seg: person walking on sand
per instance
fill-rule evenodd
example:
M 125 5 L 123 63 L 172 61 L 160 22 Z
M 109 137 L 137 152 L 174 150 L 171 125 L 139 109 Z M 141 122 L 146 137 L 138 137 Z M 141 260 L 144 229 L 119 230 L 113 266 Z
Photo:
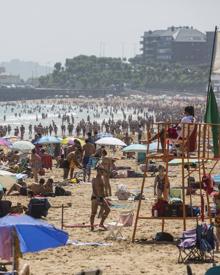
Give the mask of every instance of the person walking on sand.
M 98 207 L 99 205 L 101 208 L 100 210 L 101 214 L 101 220 L 99 226 L 100 227 L 104 229 L 106 229 L 104 225 L 104 223 L 110 212 L 110 208 L 108 203 L 105 198 L 104 189 L 104 182 L 102 177 L 106 172 L 103 166 L 99 165 L 96 169 L 97 169 L 97 173 L 96 177 L 92 179 L 92 187 L 91 206 L 91 215 L 90 217 L 91 231 L 94 231 L 94 223 L 95 217 L 97 213 Z
M 35 182 L 38 183 L 38 173 L 39 171 L 42 167 L 41 157 L 37 154 L 35 149 L 32 150 L 31 159 L 31 166 L 34 177 Z

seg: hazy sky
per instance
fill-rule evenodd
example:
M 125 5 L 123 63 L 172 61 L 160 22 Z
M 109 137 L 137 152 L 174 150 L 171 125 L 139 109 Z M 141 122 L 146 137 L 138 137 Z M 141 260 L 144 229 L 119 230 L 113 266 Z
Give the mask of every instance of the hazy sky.
M 166 28 L 171 25 L 180 26 L 186 25 L 193 26 L 201 31 L 214 30 L 215 25 L 220 26 L 220 0 L 0 0 L 0 62 L 9 60 L 15 58 L 37 61 L 43 64 L 51 64 L 57 61 L 64 61 L 66 57 L 72 57 L 81 54 L 103 56 L 124 56 L 129 57 L 139 53 L 140 46 L 139 41 L 144 32 L 151 29 Z

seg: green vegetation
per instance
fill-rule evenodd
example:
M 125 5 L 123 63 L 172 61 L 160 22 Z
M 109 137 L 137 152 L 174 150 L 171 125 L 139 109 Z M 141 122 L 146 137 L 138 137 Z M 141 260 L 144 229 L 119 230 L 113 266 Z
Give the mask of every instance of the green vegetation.
M 172 90 L 181 89 L 187 90 L 198 89 L 204 89 L 208 78 L 208 66 L 206 65 L 188 66 L 190 65 L 159 63 L 148 63 L 146 64 L 141 61 L 140 57 L 136 57 L 128 60 L 119 58 L 112 58 L 81 55 L 71 59 L 66 59 L 65 66 L 60 63 L 55 63 L 53 72 L 49 75 L 40 77 L 39 82 L 40 87 L 57 88 L 86 89 L 100 89 L 105 88 L 122 90 L 124 88 L 145 91 L 149 89 L 168 89 Z

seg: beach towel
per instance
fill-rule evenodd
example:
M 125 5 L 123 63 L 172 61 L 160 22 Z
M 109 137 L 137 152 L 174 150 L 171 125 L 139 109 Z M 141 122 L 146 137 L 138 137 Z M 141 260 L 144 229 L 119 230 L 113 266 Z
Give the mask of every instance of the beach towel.
M 87 246 L 102 247 L 110 246 L 114 245 L 112 243 L 96 242 L 82 242 L 75 240 L 71 241 L 68 241 L 68 244 L 71 244 L 75 246 Z
M 92 226 L 89 224 L 82 223 L 78 223 L 76 224 L 72 224 L 74 225 L 67 224 L 63 225 L 63 227 L 68 228 L 89 228 Z M 99 225 L 100 224 L 95 224 L 94 227 L 98 227 Z

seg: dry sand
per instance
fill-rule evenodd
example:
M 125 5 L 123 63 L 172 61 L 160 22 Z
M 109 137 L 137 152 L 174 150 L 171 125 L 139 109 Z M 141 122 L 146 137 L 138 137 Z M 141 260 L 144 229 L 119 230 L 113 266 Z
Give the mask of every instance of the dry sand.
M 128 227 L 123 230 L 126 241 L 108 241 L 114 245 L 107 247 L 93 247 L 87 246 L 81 247 L 77 247 L 70 245 L 33 254 L 26 254 L 21 261 L 21 267 L 25 262 L 31 265 L 31 273 L 41 275 L 75 274 L 82 270 L 89 270 L 97 268 L 103 269 L 103 274 L 119 275 L 148 274 L 152 275 L 165 274 L 186 274 L 186 265 L 177 263 L 178 255 L 178 250 L 175 245 L 141 244 L 133 244 L 131 241 L 133 227 Z M 68 197 L 62 197 L 48 198 L 52 206 L 61 206 L 61 204 L 72 203 L 72 207 L 65 209 L 65 224 L 89 223 L 90 209 L 91 184 L 73 184 L 72 186 L 65 188 L 72 191 L 72 196 Z M 104 242 L 108 232 L 100 231 L 91 232 L 88 228 L 73 228 L 67 230 L 71 240 L 76 240 L 84 242 Z M 155 236 L 156 232 L 161 231 L 161 224 L 159 221 L 152 220 L 139 223 L 136 238 L 145 238 L 150 239 Z M 150 211 L 153 200 L 153 177 L 149 177 L 146 181 L 145 195 L 146 199 L 142 205 L 142 215 L 146 214 L 150 215 Z M 115 193 L 117 184 L 123 183 L 131 190 L 135 190 L 140 189 L 142 178 L 124 179 L 114 179 L 110 182 Z M 182 232 L 182 221 L 167 221 L 165 225 L 165 231 L 171 233 L 176 237 L 180 237 Z M 60 228 L 61 224 L 61 208 L 51 208 L 47 218 L 48 222 Z M 180 174 L 180 167 L 172 167 L 170 175 L 174 175 L 175 177 L 170 178 L 171 186 L 180 185 L 181 181 Z M 191 264 L 194 274 L 203 275 L 212 264 Z M 46 173 L 46 177 L 53 175 L 56 181 L 62 179 L 62 170 L 53 168 L 53 170 Z M 134 160 L 119 160 L 116 164 L 121 165 L 126 164 L 131 166 L 137 170 L 137 166 Z M 11 196 L 13 203 L 21 202 L 26 206 L 28 201 L 25 197 Z M 116 220 L 119 214 L 119 210 L 112 210 L 107 221 Z M 187 221 L 187 229 L 193 228 L 196 222 Z M 199 196 L 194 196 L 193 201 L 199 203 Z M 133 202 L 133 206 L 136 210 L 137 203 Z M 218 263 L 220 259 L 216 253 L 216 259 Z M 215 173 L 220 169 L 216 168 Z

